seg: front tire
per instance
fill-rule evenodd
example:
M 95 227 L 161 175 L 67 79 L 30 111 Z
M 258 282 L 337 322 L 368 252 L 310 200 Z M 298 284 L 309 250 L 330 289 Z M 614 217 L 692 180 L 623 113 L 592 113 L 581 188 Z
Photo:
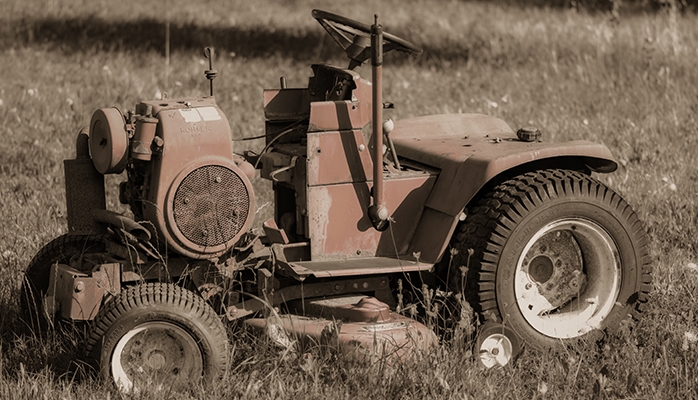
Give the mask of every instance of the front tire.
M 645 305 L 651 285 L 647 235 L 635 212 L 621 197 L 588 175 L 568 170 L 545 170 L 525 174 L 506 181 L 484 196 L 455 236 L 452 243 L 455 266 L 468 266 L 466 294 L 484 320 L 500 322 L 512 329 L 528 344 L 538 348 L 551 348 L 563 341 L 581 338 L 600 330 L 616 327 L 629 313 L 638 318 Z M 457 290 L 462 290 L 459 277 L 451 276 Z M 451 271 L 461 272 L 452 266 Z
M 122 392 L 136 392 L 148 386 L 155 389 L 180 390 L 200 382 L 208 383 L 221 376 L 228 364 L 228 339 L 224 325 L 210 306 L 199 295 L 175 285 L 159 283 L 149 283 L 129 288 L 104 306 L 95 319 L 87 345 L 88 360 L 97 368 L 104 379 L 113 381 Z
M 49 284 L 51 268 L 55 263 L 70 264 L 80 267 L 82 264 L 76 258 L 85 257 L 92 253 L 102 253 L 105 249 L 108 238 L 104 235 L 64 234 L 54 239 L 43 247 L 33 258 L 26 270 L 20 291 L 20 317 L 29 328 L 40 331 L 45 329 L 54 316 L 48 314 L 44 307 L 43 299 L 49 288 Z

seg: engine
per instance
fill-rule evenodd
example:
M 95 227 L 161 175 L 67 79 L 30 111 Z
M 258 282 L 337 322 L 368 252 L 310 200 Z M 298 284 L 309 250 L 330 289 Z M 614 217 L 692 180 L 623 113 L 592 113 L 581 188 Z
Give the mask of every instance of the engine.
M 156 240 L 159 248 L 194 258 L 211 258 L 222 254 L 231 248 L 250 227 L 254 214 L 254 195 L 250 181 L 254 168 L 241 157 L 233 153 L 230 127 L 227 119 L 212 97 L 141 101 L 134 112 L 125 116 L 115 108 L 100 109 L 94 112 L 90 124 L 90 153 L 96 170 L 102 174 L 118 174 L 126 170 L 128 180 L 120 185 L 120 202 L 129 205 L 137 221 L 147 228 Z

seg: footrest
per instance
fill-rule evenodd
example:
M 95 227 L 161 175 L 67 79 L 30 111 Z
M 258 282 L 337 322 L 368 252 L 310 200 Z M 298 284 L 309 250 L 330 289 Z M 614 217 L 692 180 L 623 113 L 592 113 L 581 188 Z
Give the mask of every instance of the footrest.
M 346 260 L 316 261 L 308 261 L 286 262 L 287 272 L 296 277 L 301 278 L 312 276 L 319 278 L 352 276 L 361 275 L 385 274 L 420 271 L 427 271 L 431 270 L 434 264 L 392 258 L 380 257 L 369 257 L 365 258 Z

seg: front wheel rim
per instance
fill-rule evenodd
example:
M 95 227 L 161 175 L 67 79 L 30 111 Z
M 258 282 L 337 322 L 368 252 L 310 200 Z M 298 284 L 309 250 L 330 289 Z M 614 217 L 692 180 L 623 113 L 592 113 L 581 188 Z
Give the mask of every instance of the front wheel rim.
M 111 370 L 113 379 L 121 391 L 126 392 L 137 391 L 139 384 L 154 385 L 160 389 L 165 387 L 169 388 L 187 384 L 201 377 L 203 373 L 203 358 L 202 353 L 194 337 L 180 326 L 164 321 L 156 321 L 142 324 L 129 331 L 118 341 L 111 358 Z
M 517 262 L 514 285 L 517 306 L 527 323 L 540 333 L 553 338 L 567 339 L 581 336 L 590 331 L 601 328 L 602 323 L 614 307 L 620 290 L 621 278 L 621 264 L 617 245 L 608 232 L 595 222 L 580 218 L 565 218 L 548 223 L 528 241 Z
M 510 340 L 504 334 L 498 333 L 487 336 L 481 343 L 478 350 L 480 361 L 485 368 L 501 367 L 507 365 L 514 355 L 513 352 L 513 346 Z

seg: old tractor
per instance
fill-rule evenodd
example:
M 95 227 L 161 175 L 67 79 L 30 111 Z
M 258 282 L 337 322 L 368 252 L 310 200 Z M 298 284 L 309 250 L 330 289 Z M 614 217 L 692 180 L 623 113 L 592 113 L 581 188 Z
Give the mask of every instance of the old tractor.
M 383 110 L 393 106 L 381 99 L 383 54 L 394 50 L 417 56 L 421 51 L 416 45 L 383 31 L 376 18 L 372 26 L 316 9 L 311 14 L 351 59 L 347 68 L 315 63 L 306 88 L 287 88 L 283 78 L 279 88 L 264 91 L 265 145 L 260 153 L 235 154 L 229 123 L 213 96 L 213 66 L 205 72 L 211 83 L 211 96 L 143 101 L 126 114 L 115 108 L 98 109 L 77 136 L 75 159 L 65 160 L 68 233 L 50 242 L 30 261 L 22 288 L 21 311 L 29 323 L 41 326 L 58 320 L 88 321 L 87 356 L 104 376 L 126 391 L 145 382 L 166 381 L 168 385 L 217 378 L 229 363 L 229 339 L 224 321 L 243 321 L 254 330 L 284 332 L 300 340 L 319 341 L 334 337 L 342 348 L 366 356 L 382 351 L 405 356 L 413 347 L 427 351 L 439 341 L 424 321 L 426 302 L 442 300 L 441 329 L 465 321 L 475 326 L 475 352 L 486 366 L 507 364 L 523 345 L 543 349 L 577 341 L 618 326 L 624 318 L 640 316 L 652 282 L 645 230 L 632 208 L 618 195 L 590 175 L 613 172 L 618 167 L 607 147 L 585 141 L 545 143 L 538 129 L 526 127 L 514 131 L 501 119 L 479 114 L 431 115 L 395 121 L 383 119 Z M 274 218 L 254 226 L 256 207 L 251 180 L 257 174 L 273 183 Z M 106 210 L 104 176 L 124 172 L 127 180 L 119 185 L 119 200 L 130 207 L 132 215 Z M 358 67 L 370 61 L 372 80 L 359 76 Z M 475 311 L 462 316 L 465 305 Z

